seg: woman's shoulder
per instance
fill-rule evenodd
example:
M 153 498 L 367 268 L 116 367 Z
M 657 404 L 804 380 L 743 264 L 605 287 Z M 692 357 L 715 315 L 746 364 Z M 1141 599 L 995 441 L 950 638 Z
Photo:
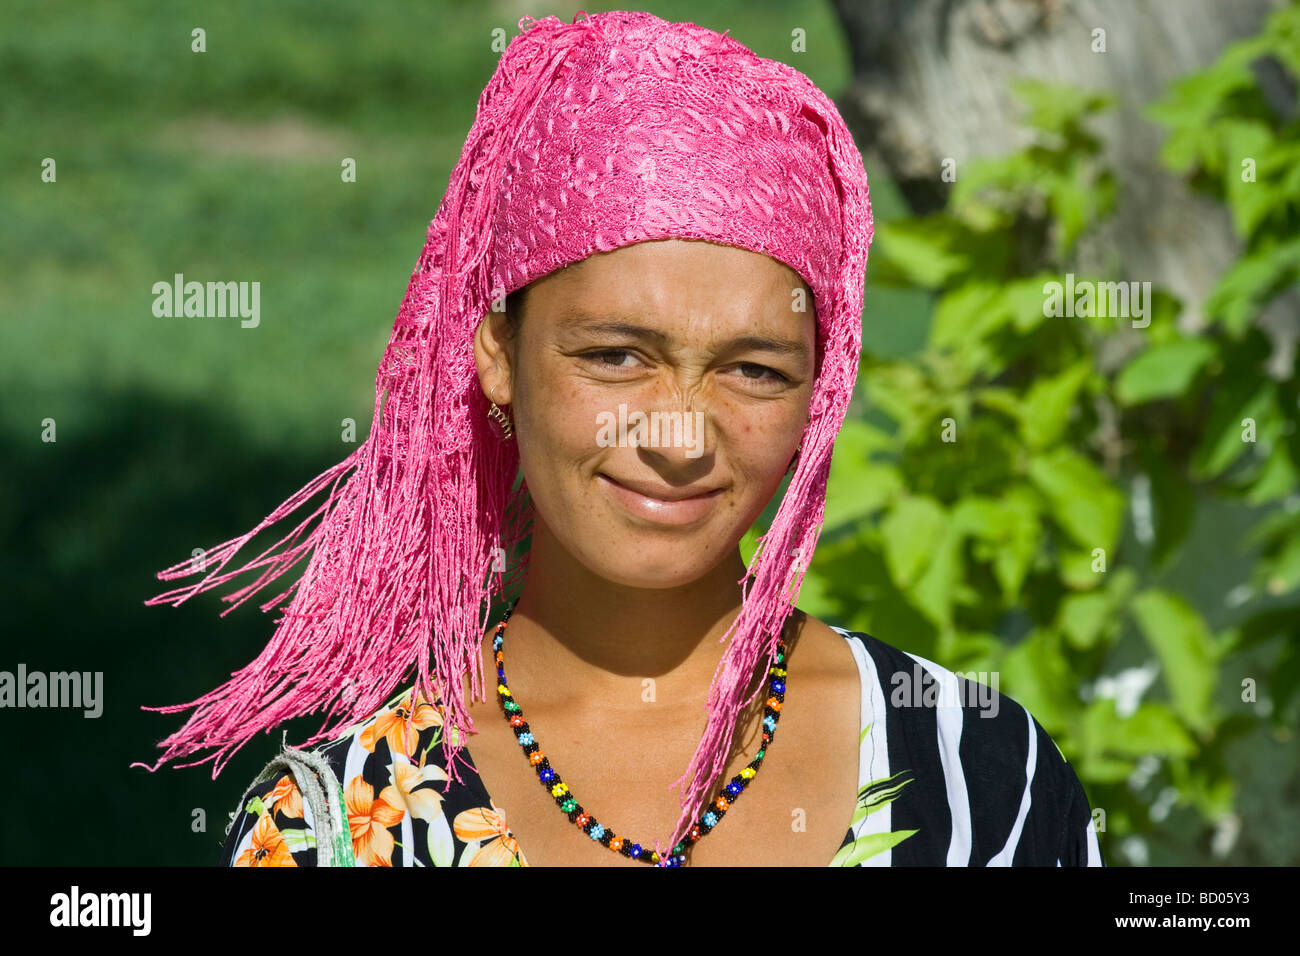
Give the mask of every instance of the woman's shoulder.
M 972 864 L 1102 865 L 1088 800 L 1079 778 L 1053 738 L 1026 708 L 1000 690 L 998 671 L 958 671 L 892 645 L 868 633 L 828 625 L 852 644 L 863 677 L 864 719 L 870 720 L 877 744 L 886 751 L 890 772 L 906 772 L 916 785 L 933 790 L 922 800 L 909 801 L 910 806 L 931 803 L 930 830 L 939 819 L 948 836 L 939 842 L 951 866 L 952 854 Z M 919 850 L 925 841 L 907 841 L 899 849 Z
M 448 782 L 442 759 L 442 711 L 411 687 L 405 687 L 375 713 L 324 743 L 292 754 L 306 759 L 272 761 L 241 799 L 232 816 L 219 861 L 221 866 L 317 866 L 319 858 L 317 815 L 329 809 L 305 795 L 302 774 L 313 773 L 324 797 L 334 804 L 349 834 L 356 865 L 394 865 L 394 855 L 401 854 L 390 828 L 398 827 L 408 816 L 427 820 L 441 814 L 442 793 L 429 785 Z M 326 782 L 319 771 L 322 760 L 334 779 Z

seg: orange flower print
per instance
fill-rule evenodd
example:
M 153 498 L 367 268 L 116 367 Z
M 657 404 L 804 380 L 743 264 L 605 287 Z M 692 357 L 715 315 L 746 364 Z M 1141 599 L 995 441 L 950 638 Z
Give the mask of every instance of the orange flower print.
M 449 779 L 445 770 L 433 763 L 419 767 L 400 757 L 389 766 L 390 782 L 400 795 L 403 804 L 412 817 L 430 822 L 441 816 L 442 793 L 437 788 L 423 785 L 432 782 L 446 783 Z
M 238 867 L 293 867 L 297 865 L 279 830 L 273 822 L 269 813 L 263 813 L 259 817 L 251 835 L 251 846 L 240 855 L 235 864 Z
M 404 815 L 401 805 L 401 797 L 395 787 L 387 786 L 375 799 L 373 787 L 358 774 L 348 786 L 345 798 L 354 852 L 359 866 L 391 866 L 395 839 L 388 828 L 400 823 Z
M 467 866 L 528 866 L 517 841 L 507 827 L 505 811 L 494 805 L 491 809 L 484 807 L 467 810 L 457 814 L 453 822 L 453 830 L 456 836 L 466 843 L 482 841 L 475 850 Z
M 362 746 L 369 752 L 373 753 L 375 745 L 380 738 L 385 738 L 393 755 L 415 756 L 412 752 L 417 746 L 418 732 L 431 727 L 442 725 L 442 717 L 437 708 L 418 694 L 414 686 L 394 708 L 381 710 L 370 725 L 363 730 L 360 739 Z M 405 725 L 409 714 L 412 718 L 410 728 Z M 417 698 L 412 715 L 412 696 Z
M 303 818 L 302 796 L 290 775 L 283 775 L 275 786 L 263 799 L 263 803 L 269 807 L 271 814 L 278 812 L 289 818 Z

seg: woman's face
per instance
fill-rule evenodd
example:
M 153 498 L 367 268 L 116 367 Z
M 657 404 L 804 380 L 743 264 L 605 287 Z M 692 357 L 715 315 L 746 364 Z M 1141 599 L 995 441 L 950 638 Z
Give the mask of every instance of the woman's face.
M 778 489 L 806 425 L 816 368 L 815 314 L 810 292 L 796 272 L 768 256 L 708 242 L 673 239 L 640 243 L 592 256 L 538 280 L 528 288 L 525 313 L 514 335 L 504 313 L 490 313 L 476 335 L 475 352 L 484 393 L 510 410 L 525 480 L 537 513 L 534 535 L 547 534 L 595 576 L 634 588 L 668 588 L 696 581 L 728 557 Z

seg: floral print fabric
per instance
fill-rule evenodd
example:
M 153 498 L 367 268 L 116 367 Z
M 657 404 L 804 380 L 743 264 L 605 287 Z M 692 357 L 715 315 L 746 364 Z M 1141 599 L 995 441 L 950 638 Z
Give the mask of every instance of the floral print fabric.
M 992 713 L 965 702 L 975 700 L 953 672 L 860 633 L 835 628 L 850 644 L 858 664 L 862 688 L 858 808 L 831 866 L 974 865 L 1103 866 L 1086 794 L 1073 771 L 1042 727 L 1013 700 L 994 691 L 998 706 Z M 511 831 L 506 809 L 495 804 L 472 769 L 461 770 L 461 783 L 452 782 L 445 768 L 442 709 L 407 687 L 369 719 L 318 749 L 342 784 L 353 855 L 358 866 L 528 866 L 525 851 Z M 255 786 L 233 816 L 220 859 L 223 866 L 316 866 L 316 841 L 311 811 L 288 772 Z M 946 706 L 917 706 L 895 691 L 899 674 L 923 673 L 924 700 L 951 700 Z

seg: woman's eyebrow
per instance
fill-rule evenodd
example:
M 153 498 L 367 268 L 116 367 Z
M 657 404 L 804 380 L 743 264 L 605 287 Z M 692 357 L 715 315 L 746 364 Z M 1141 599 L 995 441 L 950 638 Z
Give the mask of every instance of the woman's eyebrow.
M 620 319 L 608 320 L 580 312 L 571 311 L 560 316 L 561 321 L 581 331 L 614 336 L 621 336 L 648 341 L 663 349 L 669 349 L 672 344 L 672 338 L 660 330 L 640 325 L 633 321 Z M 749 350 L 806 358 L 808 350 L 802 343 L 759 335 L 745 335 L 720 343 L 720 350 L 732 351 Z

